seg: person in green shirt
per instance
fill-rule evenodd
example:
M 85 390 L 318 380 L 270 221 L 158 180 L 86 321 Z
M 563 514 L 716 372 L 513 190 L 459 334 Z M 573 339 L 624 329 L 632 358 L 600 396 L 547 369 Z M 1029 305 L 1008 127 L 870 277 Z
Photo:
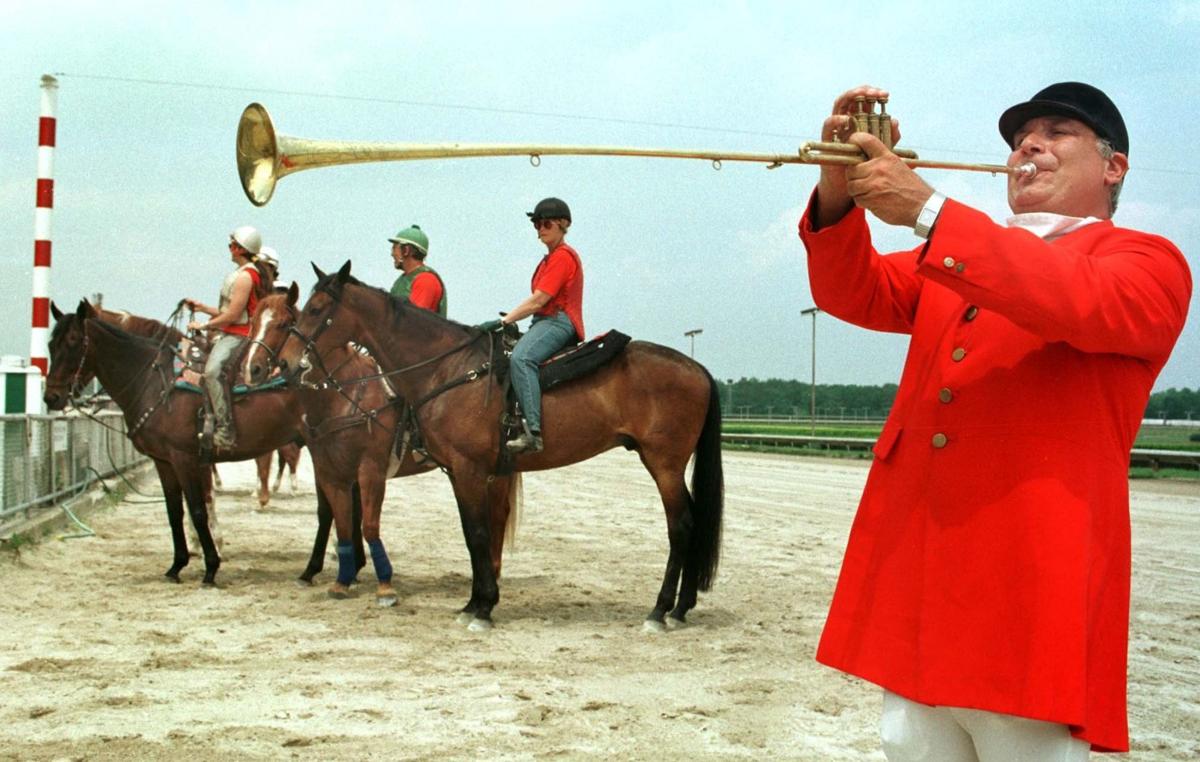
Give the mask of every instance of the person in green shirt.
M 391 252 L 395 268 L 402 271 L 390 290 L 391 295 L 407 300 L 417 307 L 436 312 L 444 318 L 447 313 L 447 302 L 445 286 L 439 275 L 424 263 L 428 253 L 429 241 L 427 235 L 414 223 L 388 239 L 392 244 Z

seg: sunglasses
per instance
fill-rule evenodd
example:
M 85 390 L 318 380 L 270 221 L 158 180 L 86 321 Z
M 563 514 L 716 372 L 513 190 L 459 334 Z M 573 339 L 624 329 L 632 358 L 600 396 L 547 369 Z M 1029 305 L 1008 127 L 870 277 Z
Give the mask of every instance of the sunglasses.
M 535 229 L 541 230 L 553 227 L 554 221 L 550 219 L 532 219 L 531 221 Z

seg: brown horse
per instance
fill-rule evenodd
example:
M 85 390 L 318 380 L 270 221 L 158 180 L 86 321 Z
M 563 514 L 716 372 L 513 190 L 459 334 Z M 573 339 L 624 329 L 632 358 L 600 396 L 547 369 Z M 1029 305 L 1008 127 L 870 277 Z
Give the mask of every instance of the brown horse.
M 488 554 L 494 530 L 487 505 L 504 489 L 507 477 L 495 473 L 500 443 L 499 422 L 506 400 L 488 378 L 490 336 L 412 306 L 351 277 L 349 260 L 337 273 L 326 275 L 314 266 L 319 280 L 280 351 L 278 364 L 294 377 L 316 376 L 318 382 L 328 375 L 330 353 L 352 339 L 366 347 L 415 411 L 412 417 L 430 455 L 447 469 L 453 485 L 472 566 L 472 594 L 459 619 L 469 619 L 473 629 L 487 629 L 500 593 Z M 709 590 L 718 567 L 723 501 L 718 385 L 704 367 L 670 348 L 638 341 L 595 373 L 549 390 L 544 397 L 544 451 L 517 457 L 518 471 L 554 468 L 581 461 L 619 445 L 637 452 L 655 482 L 665 509 L 670 549 L 662 584 L 646 625 L 661 630 L 667 612 L 678 623 L 696 603 L 698 590 Z M 694 454 L 691 493 L 686 486 L 685 469 Z
M 289 443 L 273 451 L 267 452 L 255 458 L 258 485 L 257 496 L 260 511 L 269 505 L 271 494 L 279 492 L 285 469 L 289 471 L 290 483 L 290 491 L 295 492 L 297 488 L 297 471 L 300 453 L 303 445 L 298 443 Z M 278 454 L 278 467 L 274 484 L 271 487 L 270 476 L 272 461 Z M 217 489 L 223 488 L 219 472 L 214 464 L 213 469 L 213 480 Z
M 91 304 L 83 299 L 74 314 L 54 310 L 56 322 L 50 341 L 50 367 L 44 401 L 51 410 L 62 410 L 71 396 L 94 377 L 98 378 L 126 416 L 127 433 L 138 450 L 152 457 L 162 484 L 174 546 L 174 562 L 165 575 L 178 583 L 180 570 L 189 562 L 183 527 L 183 506 L 185 499 L 205 558 L 204 584 L 213 584 L 220 561 L 207 523 L 207 497 L 211 492 L 211 467 L 200 459 L 197 439 L 197 414 L 203 404 L 202 395 L 175 389 L 173 381 L 173 346 L 168 342 L 140 337 L 103 322 Z M 237 449 L 219 454 L 218 460 L 246 460 L 295 440 L 302 434 L 301 408 L 290 390 L 281 389 L 254 393 L 234 403 L 234 421 L 240 436 Z M 300 578 L 307 583 L 321 570 L 332 512 L 318 481 L 318 515 L 321 520 L 309 565 Z M 370 372 L 375 365 L 351 360 L 344 371 L 356 378 Z M 366 563 L 359 544 L 358 567 Z
M 300 379 L 292 384 L 305 412 L 307 439 L 315 471 L 330 498 L 338 535 L 339 575 L 329 592 L 333 597 L 344 597 L 355 570 L 348 563 L 350 486 L 358 483 L 363 505 L 363 535 L 369 547 L 379 583 L 377 602 L 381 605 L 394 605 L 397 596 L 391 585 L 392 567 L 379 535 L 381 507 L 387 479 L 430 470 L 436 466 L 432 460 L 415 460 L 412 448 L 405 449 L 402 463 L 396 455 L 396 440 L 403 421 L 404 405 L 373 363 L 369 377 L 354 380 L 340 370 L 345 343 L 326 358 L 335 371 L 332 376 L 322 378 L 316 385 Z M 295 304 L 299 292 L 294 283 L 286 295 L 271 295 L 260 301 L 250 329 L 251 341 L 243 361 L 245 383 L 261 383 L 271 371 L 275 355 L 295 323 Z M 505 530 L 514 531 L 516 511 L 509 511 L 518 499 L 519 478 L 507 481 L 508 492 L 497 496 L 493 507 L 495 540 L 489 552 L 495 574 L 500 572 L 502 546 Z M 356 417 L 346 416 L 346 401 L 352 402 Z M 338 394 L 322 390 L 332 386 Z

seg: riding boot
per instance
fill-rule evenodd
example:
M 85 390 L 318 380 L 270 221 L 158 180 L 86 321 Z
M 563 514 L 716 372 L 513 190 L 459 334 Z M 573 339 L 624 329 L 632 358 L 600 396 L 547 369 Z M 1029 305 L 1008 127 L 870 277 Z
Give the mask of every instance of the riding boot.
M 530 453 L 534 453 L 542 451 L 544 446 L 540 431 L 526 431 L 506 443 L 506 449 L 511 454 Z

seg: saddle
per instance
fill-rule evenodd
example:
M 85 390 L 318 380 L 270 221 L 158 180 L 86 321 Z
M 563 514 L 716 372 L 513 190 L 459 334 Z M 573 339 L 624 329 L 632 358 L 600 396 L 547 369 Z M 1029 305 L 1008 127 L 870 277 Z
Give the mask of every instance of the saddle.
M 618 330 L 613 329 L 590 340 L 568 348 L 551 357 L 539 366 L 539 386 L 544 393 L 555 387 L 591 374 L 610 362 L 624 350 L 631 338 Z M 506 398 L 505 412 L 501 415 L 500 428 L 501 442 L 507 441 L 524 429 L 525 424 L 514 389 L 511 384 L 508 369 L 512 349 L 519 335 L 510 341 L 506 330 L 505 346 L 502 356 L 494 357 L 492 366 Z M 500 447 L 496 469 L 497 474 L 510 474 L 513 469 L 513 456 L 508 454 L 506 448 Z
M 196 424 L 201 459 L 211 462 L 213 436 L 216 422 L 210 401 L 201 386 L 204 368 L 212 345 L 202 333 L 192 337 L 183 339 L 174 352 L 173 374 L 175 378 L 174 389 L 203 396 L 204 404 L 198 407 Z M 237 362 L 230 362 L 226 368 L 225 381 L 231 388 L 231 404 L 248 394 L 282 388 L 287 385 L 286 378 L 276 376 L 259 385 L 232 384 L 232 378 L 237 366 Z

